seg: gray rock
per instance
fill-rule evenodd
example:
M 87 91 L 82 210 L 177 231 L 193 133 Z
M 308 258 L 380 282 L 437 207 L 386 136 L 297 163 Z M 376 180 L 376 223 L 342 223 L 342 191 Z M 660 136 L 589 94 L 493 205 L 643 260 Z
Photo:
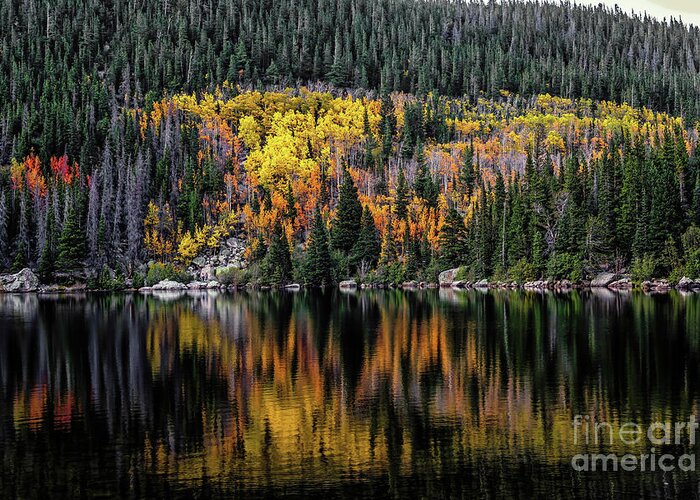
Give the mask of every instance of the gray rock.
M 207 284 L 206 282 L 197 281 L 193 281 L 189 283 L 188 282 L 187 287 L 188 289 L 193 290 L 202 289 L 206 288 Z
M 344 289 L 357 288 L 357 282 L 354 280 L 344 280 L 339 283 L 339 288 Z
M 206 260 L 204 257 L 198 257 L 194 259 L 193 259 L 192 263 L 197 267 L 201 268 L 205 266 L 207 261 Z
M 215 277 L 215 269 L 213 269 L 211 265 L 205 265 L 200 271 L 199 273 L 199 277 L 201 281 L 209 281 L 213 278 Z
M 608 285 L 608 288 L 621 290 L 623 289 L 625 290 L 633 288 L 633 284 L 629 278 L 623 278 L 618 280 L 614 281 Z
M 682 290 L 686 290 L 700 288 L 700 280 L 693 280 L 687 277 L 684 277 L 679 280 L 677 287 Z
M 244 246 L 244 242 L 237 238 L 233 237 L 226 240 L 226 245 L 230 248 L 239 248 L 243 246 Z
M 290 290 L 300 290 L 301 287 L 300 284 L 294 283 L 290 284 L 285 285 L 285 289 Z
M 405 289 L 414 289 L 419 287 L 419 283 L 417 281 L 411 280 L 413 281 L 410 281 L 402 283 L 402 288 Z
M 619 276 L 613 273 L 609 273 L 600 273 L 591 281 L 590 286 L 593 287 L 607 287 L 613 282 L 617 280 Z
M 168 290 L 166 291 L 175 290 L 187 290 L 187 285 L 175 281 L 169 280 L 163 280 L 152 287 L 153 290 Z
M 217 289 L 221 286 L 219 282 L 214 280 L 212 280 L 208 282 L 206 286 L 207 289 Z
M 484 279 L 480 280 L 473 284 L 475 288 L 486 288 L 490 285 L 489 284 L 488 280 Z
M 450 269 L 440 272 L 438 278 L 438 282 L 441 287 L 449 287 L 452 285 L 459 270 L 459 268 Z
M 37 291 L 39 284 L 39 279 L 29 268 L 25 268 L 15 274 L 0 276 L 0 290 L 8 293 L 19 292 L 32 292 Z

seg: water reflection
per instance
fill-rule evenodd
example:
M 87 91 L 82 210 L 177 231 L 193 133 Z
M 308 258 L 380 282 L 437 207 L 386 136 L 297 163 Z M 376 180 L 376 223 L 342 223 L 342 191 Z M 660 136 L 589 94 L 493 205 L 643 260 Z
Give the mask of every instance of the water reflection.
M 697 412 L 700 296 L 673 294 L 653 296 L 596 292 L 559 294 L 520 292 L 437 291 L 412 292 L 364 291 L 352 294 L 264 293 L 46 297 L 0 295 L 0 445 L 2 449 L 1 493 L 8 496 L 41 496 L 46 492 L 66 496 L 122 495 L 145 496 L 186 496 L 196 488 L 200 494 L 396 496 L 477 494 L 495 496 L 612 497 L 624 492 L 653 496 L 698 491 L 694 474 L 574 473 L 569 465 L 571 456 L 583 450 L 573 442 L 572 415 L 587 414 L 608 422 L 680 421 Z

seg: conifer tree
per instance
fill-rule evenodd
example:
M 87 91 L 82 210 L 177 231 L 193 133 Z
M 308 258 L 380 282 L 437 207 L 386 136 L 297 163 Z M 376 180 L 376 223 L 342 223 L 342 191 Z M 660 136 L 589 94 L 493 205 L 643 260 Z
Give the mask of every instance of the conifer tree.
M 7 226 L 8 226 L 8 210 L 6 196 L 4 190 L 0 192 L 0 270 L 4 270 L 9 264 L 9 250 Z
M 328 235 L 325 223 L 320 209 L 317 205 L 312 223 L 310 234 L 305 255 L 304 270 L 304 275 L 306 283 L 312 286 L 330 286 L 333 282 L 333 268 L 328 241 Z
M 276 221 L 271 238 L 270 243 L 263 267 L 265 274 L 264 280 L 270 284 L 281 285 L 289 283 L 292 278 L 292 271 L 293 271 L 288 239 L 280 221 Z
M 57 252 L 56 270 L 62 272 L 70 272 L 79 270 L 82 266 L 85 255 L 85 240 L 80 227 L 79 215 L 75 208 L 70 208 L 58 241 Z
M 333 225 L 331 236 L 332 247 L 337 250 L 345 254 L 349 253 L 355 243 L 360 225 L 362 214 L 362 207 L 359 200 L 357 189 L 351 176 L 348 170 L 344 168 L 343 177 L 343 181 L 340 188 L 339 199 L 336 216 Z
M 464 219 L 456 209 L 453 207 L 448 210 L 439 233 L 439 253 L 440 263 L 443 268 L 452 268 L 457 267 L 465 263 L 466 251 L 466 230 L 464 224 Z
M 461 169 L 460 167 L 458 182 L 467 199 L 472 195 L 472 188 L 475 180 L 474 163 L 474 158 L 473 143 L 470 143 L 465 149 L 463 156 Z
M 351 265 L 356 268 L 366 266 L 368 269 L 374 267 L 378 261 L 381 249 L 380 244 L 379 235 L 375 225 L 373 216 L 367 207 L 364 207 L 362 217 L 359 235 L 351 253 Z
M 399 168 L 394 206 L 394 213 L 399 220 L 406 220 L 408 213 L 408 206 L 410 199 L 410 191 L 404 174 L 403 169 Z

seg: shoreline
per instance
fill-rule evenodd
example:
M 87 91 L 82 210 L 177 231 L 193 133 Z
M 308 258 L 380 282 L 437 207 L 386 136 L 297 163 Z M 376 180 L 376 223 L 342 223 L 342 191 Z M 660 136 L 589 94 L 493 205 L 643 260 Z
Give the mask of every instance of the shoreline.
M 632 293 L 642 293 L 646 295 L 667 294 L 674 291 L 686 294 L 700 294 L 700 288 L 681 288 L 674 286 L 659 289 L 637 286 L 626 288 L 618 288 L 602 286 L 579 285 L 568 287 L 555 287 L 497 286 L 474 287 L 434 286 L 387 286 L 365 285 L 354 287 L 316 287 L 300 286 L 296 287 L 276 286 L 223 286 L 217 287 L 158 289 L 147 287 L 138 289 L 128 288 L 116 290 L 94 289 L 79 287 L 56 287 L 10 291 L 0 290 L 0 296 L 7 295 L 33 295 L 42 296 L 58 295 L 71 296 L 89 294 L 155 295 L 212 292 L 222 293 L 229 292 L 281 292 L 292 293 L 302 291 L 317 291 L 324 292 L 334 290 L 346 293 L 366 291 L 399 291 L 408 292 L 445 291 L 449 290 L 460 292 L 475 291 L 486 292 L 491 291 L 526 292 L 544 294 L 563 294 L 574 292 L 606 291 L 621 295 Z

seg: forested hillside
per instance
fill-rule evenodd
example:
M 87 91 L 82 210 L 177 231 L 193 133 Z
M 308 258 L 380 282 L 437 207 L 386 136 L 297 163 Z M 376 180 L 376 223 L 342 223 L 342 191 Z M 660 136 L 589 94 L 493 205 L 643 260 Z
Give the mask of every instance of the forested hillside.
M 372 281 L 434 280 L 439 270 L 464 264 L 468 276 L 524 280 L 541 276 L 579 280 L 600 269 L 631 270 L 638 276 L 700 274 L 700 160 L 696 152 L 700 106 L 700 31 L 674 22 L 670 25 L 596 8 L 527 3 L 475 3 L 394 1 L 252 1 L 78 2 L 63 0 L 48 4 L 7 1 L 0 8 L 3 44 L 0 54 L 0 222 L 0 269 L 36 268 L 46 282 L 61 274 L 115 270 L 118 275 L 140 278 L 145 261 L 168 263 L 176 273 L 201 253 L 214 252 L 231 234 L 245 238 L 250 267 L 242 279 L 273 283 L 297 281 L 322 285 L 353 275 Z

